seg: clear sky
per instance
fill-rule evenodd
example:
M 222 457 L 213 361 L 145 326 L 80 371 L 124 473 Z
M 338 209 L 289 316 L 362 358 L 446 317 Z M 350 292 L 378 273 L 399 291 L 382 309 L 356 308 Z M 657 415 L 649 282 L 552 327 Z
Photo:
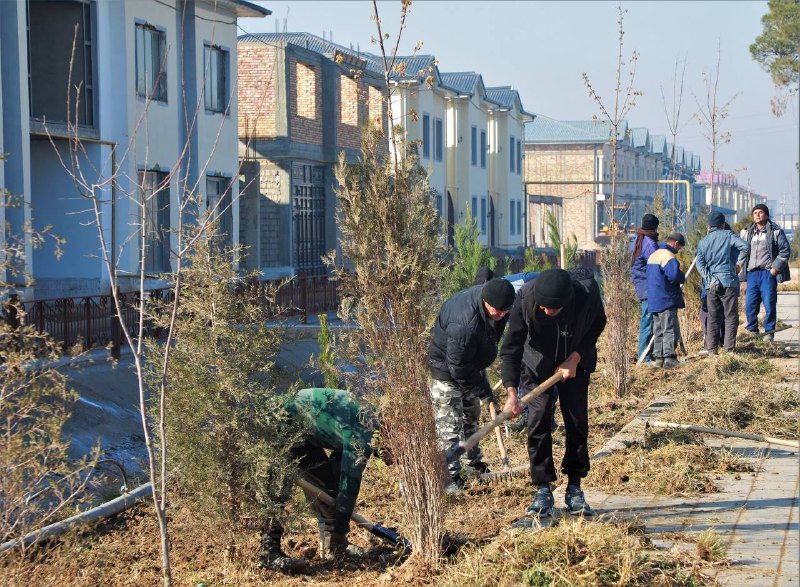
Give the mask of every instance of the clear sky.
M 627 118 L 632 127 L 649 127 L 651 134 L 669 134 L 661 87 L 671 105 L 675 59 L 687 58 L 679 144 L 701 156 L 704 169 L 710 168 L 710 147 L 693 115 L 705 98 L 703 75 L 714 67 L 718 40 L 721 54 L 718 97 L 722 103 L 737 94 L 721 127 L 733 134 L 730 144 L 719 147 L 717 167 L 723 172 L 736 172 L 739 182 L 779 202 L 786 194 L 786 212 L 798 209 L 798 175 L 795 164 L 800 157 L 800 136 L 797 101 L 792 102 L 782 118 L 773 117 L 769 100 L 776 94 L 769 76 L 751 58 L 748 47 L 761 31 L 761 16 L 767 12 L 767 2 L 671 1 L 647 2 L 625 2 L 625 57 L 635 50 L 639 53 L 635 87 L 644 93 Z M 519 90 L 525 110 L 559 119 L 589 119 L 599 111 L 582 83 L 581 73 L 586 72 L 602 97 L 611 102 L 617 51 L 617 11 L 615 2 L 452 1 L 418 0 L 412 4 L 400 51 L 408 55 L 417 41 L 425 43 L 421 52 L 437 56 L 440 71 L 474 71 L 482 74 L 486 86 L 511 85 Z M 378 52 L 370 40 L 375 34 L 371 1 L 257 1 L 274 13 L 265 19 L 241 19 L 240 27 L 247 32 L 275 32 L 277 26 L 290 32 L 308 32 L 321 36 L 332 31 L 333 41 L 345 46 L 360 46 L 362 50 Z M 399 1 L 379 2 L 384 31 L 395 34 L 398 25 Z M 780 210 L 771 211 L 777 220 Z

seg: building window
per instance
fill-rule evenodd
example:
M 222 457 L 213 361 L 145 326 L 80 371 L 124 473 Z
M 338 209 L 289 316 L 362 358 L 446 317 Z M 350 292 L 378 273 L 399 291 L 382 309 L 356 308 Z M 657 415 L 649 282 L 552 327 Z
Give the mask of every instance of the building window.
M 357 81 L 349 77 L 342 75 L 340 78 L 340 104 L 341 120 L 342 124 L 358 127 L 358 118 L 359 102 Z
M 481 168 L 485 169 L 486 167 L 487 138 L 487 134 L 485 130 L 482 130 L 480 134 L 480 154 Z
M 517 139 L 516 143 L 517 157 L 517 174 L 521 176 L 522 164 L 522 158 L 521 141 Z
M 137 96 L 167 103 L 166 38 L 165 32 L 147 24 L 136 24 L 135 36 L 136 54 L 136 90 Z
M 442 194 L 437 191 L 436 194 L 436 206 L 437 212 L 439 216 L 443 216 L 444 215 L 443 204 L 443 199 Z
M 296 65 L 296 91 L 295 95 L 297 114 L 298 117 L 314 120 L 316 119 L 316 72 L 313 66 L 298 62 Z
M 515 170 L 515 138 L 511 135 L 509 146 L 509 154 L 510 170 L 513 174 Z
M 94 126 L 95 99 L 94 95 L 95 81 L 93 34 L 93 13 L 96 3 L 86 1 L 38 0 L 21 3 L 27 8 L 28 94 L 30 117 L 40 120 L 68 122 L 82 126 Z M 69 90 L 71 107 L 68 113 L 66 96 Z M 4 78 L 4 83 L 12 83 Z
M 205 88 L 205 108 L 210 111 L 217 112 L 223 112 L 227 109 L 228 93 L 227 87 L 228 81 L 228 60 L 229 52 L 219 47 L 212 45 L 204 45 L 204 63 L 206 79 Z
M 145 273 L 150 274 L 165 273 L 170 271 L 170 256 L 169 252 L 170 232 L 170 194 L 168 177 L 166 173 L 151 171 L 144 171 L 139 173 L 139 193 L 142 213 L 141 226 L 145 233 L 143 259 Z
M 293 199 L 292 203 L 293 229 L 293 262 L 296 270 L 313 275 L 325 273 L 325 265 L 322 259 L 327 250 L 325 224 L 326 212 L 325 199 L 325 167 L 295 163 L 292 167 L 292 185 Z
M 471 211 L 472 220 L 477 224 L 478 214 L 478 200 L 477 196 L 472 196 L 472 200 Z
M 510 200 L 510 222 L 509 231 L 510 235 L 515 235 L 515 229 L 516 225 L 515 220 L 515 216 L 516 208 L 514 200 Z
M 517 199 L 517 227 L 516 234 L 518 235 L 522 234 L 522 217 L 523 219 L 522 210 L 522 201 Z
M 434 121 L 434 147 L 435 153 L 434 153 L 436 161 L 442 161 L 443 157 L 443 126 L 442 119 L 436 118 Z
M 471 146 L 471 166 L 477 166 L 477 152 L 478 148 L 477 137 L 477 127 L 472 125 L 471 130 L 470 140 Z
M 422 154 L 424 158 L 430 158 L 430 115 L 425 113 L 424 112 L 422 120 Z
M 481 234 L 486 234 L 487 224 L 487 202 L 486 197 L 481 197 L 481 207 L 480 224 Z
M 206 206 L 212 217 L 217 223 L 217 242 L 222 250 L 229 249 L 232 247 L 233 221 L 231 189 L 231 179 L 219 176 L 207 176 L 206 181 Z

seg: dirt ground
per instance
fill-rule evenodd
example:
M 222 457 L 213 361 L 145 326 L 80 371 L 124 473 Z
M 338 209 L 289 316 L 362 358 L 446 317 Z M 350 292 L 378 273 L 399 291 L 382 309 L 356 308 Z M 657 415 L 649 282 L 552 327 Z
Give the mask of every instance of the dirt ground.
M 294 526 L 288 530 L 283 544 L 288 554 L 312 558 L 307 574 L 292 576 L 257 569 L 258 532 L 254 530 L 234 535 L 225 529 L 212 527 L 176 501 L 170 511 L 171 550 L 174 584 L 209 587 L 213 585 L 349 585 L 357 581 L 360 586 L 396 584 L 413 585 L 438 585 L 448 582 L 448 576 L 461 559 L 456 555 L 447 560 L 439 571 L 421 570 L 402 564 L 403 559 L 365 531 L 357 528 L 351 530 L 350 541 L 371 549 L 369 557 L 340 566 L 314 559 L 316 548 L 316 524 L 308 512 L 299 512 Z M 25 558 L 6 559 L 0 568 L 0 583 L 7 585 L 158 585 L 161 581 L 157 526 L 145 502 L 122 514 L 96 526 L 77 531 L 43 548 L 32 549 Z M 709 374 L 709 366 L 700 361 L 672 371 L 634 367 L 632 392 L 624 399 L 611 397 L 601 364 L 590 388 L 590 453 L 595 452 L 656 396 L 712 393 L 724 393 L 727 375 Z M 534 494 L 527 473 L 485 485 L 473 480 L 465 492 L 448 501 L 447 532 L 456 543 L 481 546 L 506 533 L 511 523 L 521 515 Z M 374 459 L 369 463 L 357 509 L 368 518 L 390 527 L 399 527 L 401 518 L 398 483 L 391 468 Z M 512 466 L 527 463 L 524 432 L 511 433 L 507 445 Z M 502 468 L 496 442 L 492 435 L 482 443 L 486 459 L 495 472 Z M 563 426 L 554 435 L 556 463 L 560 462 L 563 445 Z M 765 351 L 754 344 L 749 352 L 755 357 Z M 591 504 L 591 485 L 585 488 Z

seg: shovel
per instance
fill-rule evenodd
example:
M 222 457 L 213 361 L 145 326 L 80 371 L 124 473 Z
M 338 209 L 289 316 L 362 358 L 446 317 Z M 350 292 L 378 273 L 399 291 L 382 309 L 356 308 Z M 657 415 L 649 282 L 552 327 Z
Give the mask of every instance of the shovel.
M 401 536 L 395 531 L 382 525 L 373 523 L 360 514 L 354 511 L 351 515 L 351 518 L 356 524 L 394 547 L 401 547 L 410 551 L 411 546 L 410 542 Z M 301 478 L 296 481 L 296 484 L 321 502 L 331 507 L 335 507 L 335 499 L 323 490 L 305 479 Z
M 446 462 L 450 463 L 456 460 L 477 444 L 489 433 L 503 423 L 511 418 L 513 414 L 509 411 L 503 410 L 503 411 L 468 438 L 462 441 L 445 455 Z M 530 403 L 537 397 L 557 383 L 561 381 L 563 377 L 561 371 L 559 371 L 553 375 L 521 398 L 520 403 Z

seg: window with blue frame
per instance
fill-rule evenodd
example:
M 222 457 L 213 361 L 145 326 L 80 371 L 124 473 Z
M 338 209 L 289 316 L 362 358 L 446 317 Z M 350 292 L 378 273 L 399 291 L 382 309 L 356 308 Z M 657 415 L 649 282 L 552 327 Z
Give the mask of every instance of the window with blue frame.
M 517 140 L 516 144 L 517 152 L 517 174 L 521 176 L 522 166 L 522 158 L 521 141 Z
M 477 139 L 477 127 L 472 125 L 471 130 L 471 166 L 477 166 L 477 152 L 478 148 Z
M 509 234 L 511 235 L 515 234 L 515 215 L 516 209 L 515 204 L 512 199 L 510 202 L 510 219 Z
M 442 161 L 443 157 L 443 124 L 442 119 L 436 118 L 434 121 L 434 157 L 436 161 Z
M 510 136 L 509 153 L 510 171 L 513 173 L 515 170 L 515 140 L 514 136 Z
M 443 216 L 444 215 L 443 208 L 443 198 L 442 194 L 437 191 L 436 196 L 436 205 L 439 216 Z
M 485 234 L 487 227 L 487 202 L 486 197 L 481 197 L 481 211 L 480 222 L 481 234 Z
M 472 219 L 476 222 L 477 222 L 478 214 L 478 200 L 477 196 L 472 196 L 472 202 L 471 211 Z
M 522 234 L 522 201 L 518 199 L 517 204 L 517 229 L 516 234 L 518 235 Z
M 430 157 L 430 115 L 425 113 L 424 112 L 422 120 L 422 155 L 425 159 Z
M 486 167 L 487 140 L 487 134 L 485 130 L 482 130 L 480 134 L 480 154 L 481 168 L 485 169 Z

